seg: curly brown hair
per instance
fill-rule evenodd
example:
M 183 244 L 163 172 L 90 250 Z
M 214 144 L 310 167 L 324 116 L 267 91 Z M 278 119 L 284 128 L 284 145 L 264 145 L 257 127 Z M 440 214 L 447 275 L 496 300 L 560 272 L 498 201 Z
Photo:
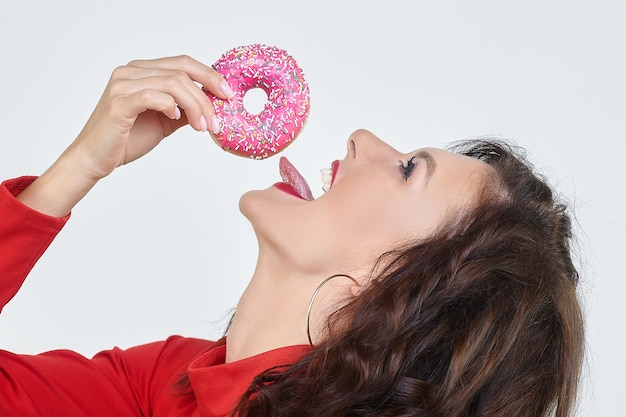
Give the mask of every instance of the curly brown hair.
M 457 217 L 428 239 L 383 255 L 368 287 L 331 316 L 327 325 L 328 337 L 296 364 L 272 369 L 257 376 L 235 410 L 234 415 L 251 417 L 270 416 L 395 416 L 462 417 L 569 416 L 574 408 L 583 354 L 583 322 L 576 287 L 579 278 L 571 256 L 571 221 L 565 206 L 557 201 L 547 182 L 539 177 L 519 149 L 500 141 L 478 140 L 459 143 L 451 150 L 482 160 L 494 168 L 495 176 L 485 181 L 478 206 Z

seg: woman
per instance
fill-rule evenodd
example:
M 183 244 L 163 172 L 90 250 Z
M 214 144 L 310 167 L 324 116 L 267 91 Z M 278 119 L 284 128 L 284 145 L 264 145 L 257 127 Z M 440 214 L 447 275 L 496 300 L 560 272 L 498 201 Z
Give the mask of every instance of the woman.
M 349 137 L 346 158 L 335 165 L 333 182 L 326 194 L 312 202 L 296 197 L 289 184 L 244 194 L 239 208 L 250 221 L 260 242 L 257 268 L 237 307 L 226 338 L 216 342 L 178 337 L 132 349 L 102 352 L 89 360 L 66 350 L 29 357 L 0 352 L 0 415 L 181 416 L 430 416 L 569 416 L 574 405 L 582 354 L 582 321 L 575 288 L 578 277 L 570 257 L 570 223 L 564 208 L 555 201 L 551 191 L 508 146 L 481 141 L 459 145 L 454 152 L 428 148 L 401 154 L 366 130 L 358 130 Z M 214 70 L 186 56 L 148 61 L 134 61 L 115 70 L 100 102 L 78 137 L 43 176 L 6 181 L 0 191 L 0 255 L 0 301 L 2 306 L 15 294 L 29 270 L 66 221 L 72 208 L 95 184 L 119 166 L 141 157 L 185 123 L 197 130 L 221 129 L 208 99 L 196 83 L 219 97 L 228 98 L 233 93 Z

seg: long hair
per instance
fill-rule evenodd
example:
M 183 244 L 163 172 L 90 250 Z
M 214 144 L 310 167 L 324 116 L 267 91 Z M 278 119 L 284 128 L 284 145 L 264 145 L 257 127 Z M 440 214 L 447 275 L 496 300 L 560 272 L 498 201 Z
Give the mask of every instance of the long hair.
M 576 291 L 578 275 L 571 258 L 571 222 L 564 205 L 560 204 L 544 181 L 537 176 L 518 149 L 497 141 L 473 141 L 459 144 L 452 150 L 479 159 L 494 167 L 495 175 L 485 182 L 477 207 L 461 214 L 432 236 L 411 246 L 385 254 L 379 261 L 379 271 L 364 290 L 331 316 L 327 325 L 328 337 L 296 364 L 267 371 L 257 376 L 234 412 L 238 416 L 256 417 L 265 416 L 333 416 L 522 417 L 569 416 L 575 403 L 583 353 L 583 323 Z

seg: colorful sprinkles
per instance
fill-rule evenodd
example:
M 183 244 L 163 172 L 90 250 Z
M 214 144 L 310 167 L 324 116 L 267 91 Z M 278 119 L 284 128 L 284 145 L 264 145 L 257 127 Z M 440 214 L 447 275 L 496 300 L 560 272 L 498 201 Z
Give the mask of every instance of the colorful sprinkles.
M 309 90 L 306 78 L 294 59 L 285 51 L 276 47 L 258 44 L 236 47 L 226 53 L 212 66 L 226 79 L 236 95 L 230 100 L 222 100 L 209 94 L 222 127 L 222 132 L 212 135 L 213 139 L 225 150 L 234 154 L 255 159 L 264 159 L 281 151 L 295 139 L 305 125 L 310 109 Z M 254 88 L 261 88 L 267 94 L 268 100 L 260 114 L 251 114 L 244 107 L 243 100 L 245 93 Z

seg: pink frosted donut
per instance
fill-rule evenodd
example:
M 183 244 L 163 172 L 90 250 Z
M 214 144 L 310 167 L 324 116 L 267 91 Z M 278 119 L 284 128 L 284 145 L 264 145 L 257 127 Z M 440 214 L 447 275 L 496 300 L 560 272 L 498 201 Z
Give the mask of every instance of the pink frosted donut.
M 209 94 L 221 125 L 221 132 L 217 134 L 210 133 L 216 143 L 225 150 L 234 154 L 255 159 L 264 159 L 281 151 L 296 138 L 306 123 L 310 107 L 308 84 L 302 71 L 293 58 L 285 51 L 276 47 L 255 44 L 235 48 L 225 53 L 213 66 L 225 79 L 234 91 L 234 97 L 229 100 L 223 100 Z M 254 88 L 260 88 L 266 92 L 268 99 L 263 110 L 258 114 L 251 114 L 244 108 L 243 99 L 246 92 Z

